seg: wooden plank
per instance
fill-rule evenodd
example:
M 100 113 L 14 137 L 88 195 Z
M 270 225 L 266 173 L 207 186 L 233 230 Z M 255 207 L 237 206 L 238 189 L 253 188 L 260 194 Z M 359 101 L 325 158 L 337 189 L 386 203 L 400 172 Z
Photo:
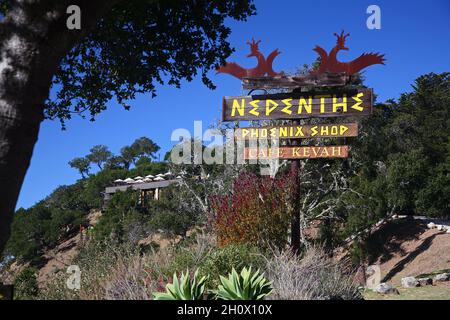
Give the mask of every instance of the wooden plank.
M 260 148 L 244 148 L 244 159 L 248 160 L 263 159 L 305 159 L 328 158 L 348 158 L 348 146 L 344 145 L 345 146 L 308 146 L 290 147 L 266 148 L 268 147 Z
M 296 77 L 292 76 L 270 77 L 250 77 L 242 79 L 242 83 L 243 89 L 249 90 L 262 89 L 287 88 L 310 87 L 344 86 L 349 80 L 349 76 L 344 73 L 323 73 L 325 74 L 314 75 L 298 76 Z
M 358 123 L 343 123 L 341 124 L 328 124 L 306 125 L 296 125 L 276 126 L 252 127 L 238 128 L 234 130 L 234 136 L 236 140 L 274 139 L 296 139 L 317 138 L 340 137 L 358 137 Z
M 318 117 L 334 117 L 357 116 L 369 115 L 372 113 L 373 101 L 373 94 L 372 89 L 356 89 L 352 90 L 329 90 L 320 92 L 290 93 L 244 96 L 232 96 L 223 98 L 223 106 L 222 115 L 223 121 L 262 120 L 291 119 Z

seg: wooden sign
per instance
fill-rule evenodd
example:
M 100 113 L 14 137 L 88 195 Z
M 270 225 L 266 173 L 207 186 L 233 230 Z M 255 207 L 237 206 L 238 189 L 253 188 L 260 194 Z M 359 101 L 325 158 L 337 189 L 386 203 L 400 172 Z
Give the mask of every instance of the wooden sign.
M 244 159 L 248 160 L 253 159 L 273 159 L 277 158 L 282 159 L 299 159 L 322 158 L 348 158 L 348 146 L 300 146 L 296 147 L 260 148 L 244 148 Z
M 242 88 L 247 90 L 268 89 L 280 88 L 295 89 L 301 87 L 319 87 L 340 86 L 344 86 L 349 80 L 349 76 L 344 73 L 330 73 L 315 74 L 310 74 L 303 76 L 293 76 L 261 77 L 244 77 L 242 80 Z
M 373 97 L 372 89 L 357 89 L 343 91 L 337 90 L 335 91 L 299 93 L 290 93 L 229 97 L 223 97 L 223 104 L 222 117 L 223 121 L 292 119 L 318 117 L 332 117 L 355 116 L 369 115 L 372 113 Z
M 255 127 L 239 128 L 234 130 L 234 136 L 236 140 L 273 139 L 281 139 L 286 138 L 291 139 L 314 138 L 341 137 L 358 137 L 358 123 L 346 123 L 344 124 L 329 124 L 285 126 L 271 127 Z

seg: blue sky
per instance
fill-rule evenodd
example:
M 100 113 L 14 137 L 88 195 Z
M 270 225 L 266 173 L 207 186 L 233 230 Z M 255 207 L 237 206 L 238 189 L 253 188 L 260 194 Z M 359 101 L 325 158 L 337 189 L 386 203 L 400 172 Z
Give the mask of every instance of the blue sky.
M 261 40 L 260 49 L 266 55 L 277 47 L 283 53 L 275 59 L 274 70 L 294 71 L 296 67 L 316 60 L 316 53 L 311 50 L 317 43 L 329 51 L 335 44 L 334 32 L 339 32 L 343 29 L 351 34 L 346 43 L 350 50 L 339 54 L 340 61 L 350 61 L 365 51 L 377 51 L 386 54 L 386 66 L 376 65 L 365 70 L 366 84 L 374 89 L 379 101 L 398 97 L 400 93 L 410 91 L 413 80 L 424 73 L 450 71 L 449 55 L 450 49 L 450 0 L 410 1 L 368 1 L 346 0 L 336 1 L 256 0 L 257 14 L 246 22 L 227 21 L 232 30 L 230 42 L 237 50 L 230 58 L 246 67 L 254 67 L 257 61 L 244 57 L 250 51 L 246 42 L 253 37 Z M 168 86 L 160 87 L 156 98 L 151 99 L 149 95 L 143 95 L 131 102 L 132 108 L 129 112 L 114 103 L 93 122 L 76 117 L 67 123 L 67 130 L 62 132 L 58 121 L 46 121 L 42 124 L 38 142 L 35 147 L 31 165 L 26 176 L 17 207 L 29 207 L 46 196 L 58 186 L 75 182 L 79 177 L 78 173 L 66 163 L 74 157 L 86 155 L 93 145 L 105 144 L 115 153 L 138 137 L 147 136 L 161 146 L 161 159 L 174 143 L 170 141 L 172 131 L 177 128 L 185 128 L 193 132 L 194 120 L 202 120 L 205 126 L 219 120 L 222 96 L 243 94 L 238 80 L 228 75 L 215 75 L 212 71 L 211 78 L 218 87 L 213 91 L 207 89 L 198 78 L 189 83 L 183 83 L 181 90 Z M 376 3 L 381 9 L 381 30 L 369 30 L 366 26 L 366 7 Z

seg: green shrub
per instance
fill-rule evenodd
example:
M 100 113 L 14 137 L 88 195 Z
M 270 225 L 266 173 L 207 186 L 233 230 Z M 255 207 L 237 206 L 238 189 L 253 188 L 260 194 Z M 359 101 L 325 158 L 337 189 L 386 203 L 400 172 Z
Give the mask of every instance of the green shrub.
M 252 271 L 251 267 L 248 269 L 244 267 L 239 275 L 234 268 L 227 278 L 220 276 L 220 284 L 217 291 L 217 298 L 221 300 L 262 300 L 272 292 L 272 285 L 259 271 L 253 272 Z
M 216 287 L 219 283 L 220 275 L 225 275 L 231 272 L 233 268 L 238 269 L 248 266 L 252 266 L 258 268 L 263 265 L 263 258 L 258 248 L 252 246 L 240 244 L 235 244 L 216 249 L 210 252 L 202 261 L 200 265 L 200 270 L 201 274 L 210 276 L 210 287 Z
M 14 282 L 15 291 L 14 292 L 14 299 L 23 300 L 28 300 L 35 299 L 39 292 L 36 275 L 38 270 L 32 267 L 27 267 L 21 271 L 21 272 L 16 278 Z
M 179 235 L 184 237 L 189 229 L 194 226 L 195 222 L 191 215 L 185 212 L 179 212 L 174 204 L 169 200 L 162 199 L 151 201 L 149 208 L 151 217 L 148 223 L 149 228 L 155 231 L 161 230 L 165 232 L 170 235 Z
M 95 233 L 94 235 L 97 240 L 102 240 L 112 238 L 120 242 L 124 241 L 124 222 L 127 218 L 128 221 L 133 220 L 128 216 L 133 215 L 138 215 L 139 206 L 138 203 L 138 194 L 132 190 L 127 190 L 127 191 L 115 193 L 111 199 L 106 210 L 104 212 L 95 228 Z

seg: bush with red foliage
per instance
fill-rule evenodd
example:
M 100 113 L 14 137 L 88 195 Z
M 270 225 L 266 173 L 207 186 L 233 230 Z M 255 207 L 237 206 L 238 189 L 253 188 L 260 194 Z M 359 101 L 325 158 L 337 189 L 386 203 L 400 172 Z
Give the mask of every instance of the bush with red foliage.
M 290 220 L 292 190 L 295 183 L 295 175 L 288 173 L 276 178 L 265 176 L 261 177 L 249 172 L 245 172 L 240 174 L 234 182 L 231 194 L 213 196 L 211 200 L 212 216 L 211 222 L 216 233 L 219 245 L 223 246 L 233 243 L 248 243 L 264 247 L 269 245 L 280 248 L 285 246 L 288 240 L 288 232 Z

